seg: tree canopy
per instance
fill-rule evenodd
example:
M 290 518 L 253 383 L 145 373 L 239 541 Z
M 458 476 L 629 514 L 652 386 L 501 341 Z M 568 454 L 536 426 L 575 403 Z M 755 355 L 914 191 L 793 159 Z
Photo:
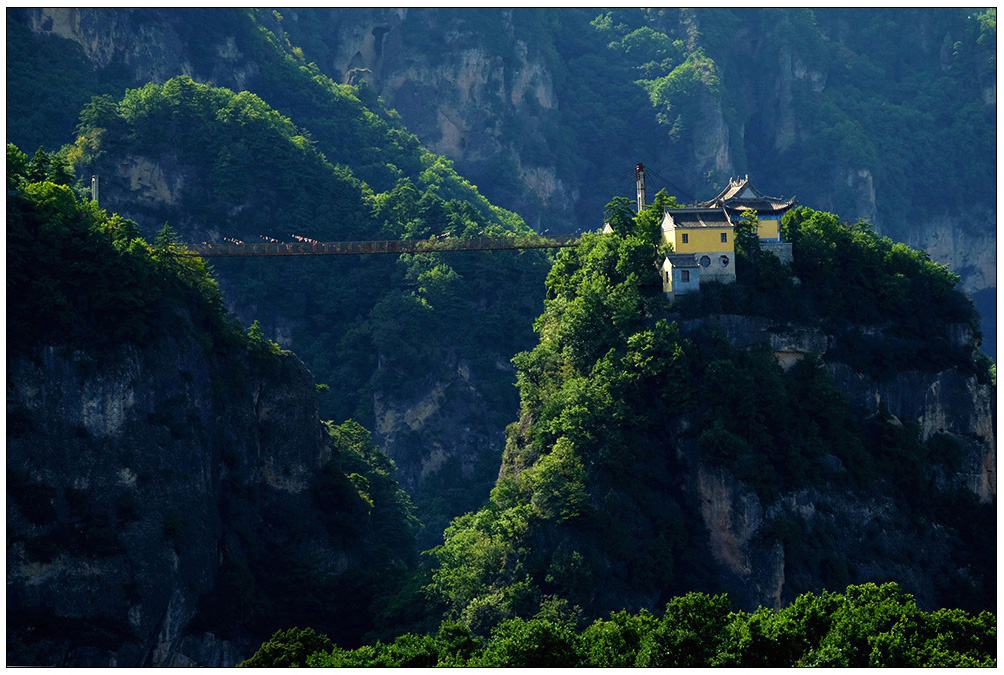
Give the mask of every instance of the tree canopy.
M 385 667 L 465 666 L 470 667 L 749 667 L 772 668 L 813 667 L 996 667 L 996 619 L 990 612 L 972 614 L 956 610 L 920 611 L 911 596 L 891 584 L 850 586 L 842 593 L 803 594 L 784 609 L 762 608 L 754 612 L 733 611 L 727 596 L 692 593 L 670 600 L 660 614 L 617 612 L 579 628 L 565 621 L 550 618 L 512 619 L 499 624 L 490 635 L 480 639 L 461 625 L 445 621 L 434 635 L 405 634 L 388 643 L 379 642 L 355 649 L 331 647 L 327 637 L 303 630 L 280 631 L 242 666 Z

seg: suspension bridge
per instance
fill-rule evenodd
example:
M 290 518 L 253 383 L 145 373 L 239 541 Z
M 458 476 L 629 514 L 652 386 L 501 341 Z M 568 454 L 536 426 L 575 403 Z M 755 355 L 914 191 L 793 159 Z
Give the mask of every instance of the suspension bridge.
M 558 235 L 554 236 L 526 235 L 510 237 L 431 238 L 422 240 L 401 240 L 329 242 L 309 241 L 237 243 L 233 242 L 190 244 L 183 245 L 188 250 L 181 254 L 205 257 L 297 256 L 320 255 L 416 254 L 462 251 L 483 251 L 574 247 L 578 244 L 579 235 Z

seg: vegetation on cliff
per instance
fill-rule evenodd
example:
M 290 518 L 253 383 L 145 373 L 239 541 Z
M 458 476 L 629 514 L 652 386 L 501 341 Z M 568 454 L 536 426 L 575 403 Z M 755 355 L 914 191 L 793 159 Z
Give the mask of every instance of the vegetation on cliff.
M 406 611 L 390 602 L 405 587 L 416 564 L 414 509 L 407 494 L 398 486 L 393 463 L 375 447 L 368 431 L 355 422 L 321 424 L 316 416 L 316 389 L 302 364 L 263 335 L 256 322 L 246 332 L 228 311 L 212 273 L 200 258 L 184 255 L 169 227 L 162 230 L 153 246 L 140 238 L 137 224 L 75 197 L 60 159 L 40 151 L 30 159 L 10 143 L 7 148 L 8 392 L 7 408 L 9 659 L 26 664 L 91 663 L 116 652 L 123 663 L 140 664 L 159 628 L 155 612 L 178 612 L 171 630 L 197 634 L 200 629 L 236 643 L 259 643 L 276 630 L 301 619 L 353 643 L 407 622 Z M 72 570 L 27 592 L 38 566 L 64 570 L 86 567 L 110 599 L 94 607 L 87 597 L 94 587 L 75 583 Z
M 98 97 L 82 112 L 78 140 L 65 154 L 78 175 L 101 174 L 104 199 L 128 211 L 149 229 L 169 221 L 182 237 L 195 242 L 222 236 L 247 241 L 262 241 L 262 237 L 290 241 L 293 235 L 324 241 L 491 235 L 529 232 L 516 216 L 491 205 L 455 173 L 447 160 L 424 151 L 395 121 L 370 113 L 350 91 L 287 59 L 284 84 L 297 82 L 309 92 L 273 92 L 280 101 L 294 101 L 295 123 L 256 95 L 199 84 L 186 77 L 129 91 L 120 102 Z M 220 259 L 214 267 L 229 301 L 246 324 L 256 317 L 269 337 L 277 336 L 301 357 L 321 383 L 331 385 L 320 400 L 322 418 L 351 416 L 373 430 L 384 428 L 374 409 L 374 395 L 406 401 L 437 381 L 452 382 L 461 366 L 473 374 L 484 409 L 500 430 L 517 408 L 515 392 L 495 365 L 531 344 L 535 290 L 546 271 L 547 255 L 539 251 L 457 255 L 330 257 L 319 259 Z M 450 517 L 477 506 L 472 490 L 447 498 L 446 474 L 461 472 L 458 459 L 432 473 L 416 501 L 432 546 Z M 178 189 L 148 201 L 122 203 L 130 181 L 113 166 L 120 161 L 138 168 L 156 166 Z M 475 483 L 487 491 L 498 468 L 477 464 Z M 422 455 L 419 439 L 405 431 L 398 454 Z M 407 467 L 416 484 L 419 467 Z M 317 127 L 315 116 L 331 122 Z
M 60 157 L 39 151 L 30 159 L 13 144 L 7 144 L 7 328 L 10 348 L 17 354 L 40 344 L 58 343 L 77 348 L 103 346 L 125 342 L 148 343 L 170 320 L 166 305 L 182 306 L 201 315 L 206 324 L 206 343 L 226 348 L 243 343 L 241 330 L 226 313 L 221 292 L 202 259 L 175 255 L 179 251 L 170 230 L 164 229 L 153 247 L 141 238 L 137 224 L 116 214 L 110 216 L 91 200 L 79 201 L 68 184 L 73 179 Z
M 259 639 L 285 627 L 303 622 L 353 645 L 368 637 L 385 635 L 399 625 L 410 625 L 406 610 L 394 607 L 391 600 L 406 588 L 416 563 L 415 531 L 418 524 L 410 498 L 397 484 L 394 465 L 373 444 L 369 432 L 351 419 L 339 425 L 327 421 L 323 427 L 331 457 L 310 480 L 306 514 L 295 507 L 253 509 L 230 497 L 223 506 L 229 516 L 224 546 L 229 550 L 220 568 L 218 584 L 200 600 L 200 612 L 190 629 L 211 631 L 229 638 L 250 634 Z M 343 552 L 345 569 L 339 571 L 318 568 L 319 555 L 312 542 L 324 541 Z
M 984 564 L 980 532 L 993 515 L 957 488 L 940 489 L 934 476 L 954 466 L 960 450 L 950 438 L 937 435 L 924 442 L 915 423 L 895 421 L 882 411 L 866 420 L 833 384 L 818 358 L 807 358 L 784 373 L 768 349 L 739 350 L 709 332 L 683 336 L 660 293 L 653 233 L 661 208 L 653 207 L 639 216 L 633 233 L 585 236 L 579 248 L 561 252 L 548 278 L 544 312 L 535 324 L 541 344 L 515 358 L 522 404 L 521 421 L 511 426 L 500 477 L 484 508 L 455 520 L 433 553 L 439 562 L 427 590 L 447 606 L 447 614 L 481 636 L 510 618 L 557 617 L 570 620 L 645 603 L 644 598 L 715 586 L 703 558 L 701 517 L 684 483 L 697 464 L 725 467 L 767 502 L 805 487 L 866 494 L 879 484 L 924 522 L 947 528 L 967 544 L 957 553 L 981 570 L 978 581 L 963 575 L 939 581 L 934 601 L 980 607 L 981 585 L 993 583 L 993 571 Z M 754 263 L 754 251 L 739 251 L 746 270 L 736 286 L 709 285 L 684 309 L 758 314 L 851 326 L 882 323 L 884 334 L 909 336 L 927 358 L 914 366 L 976 371 L 972 353 L 945 348 L 950 323 L 974 320 L 971 304 L 952 289 L 957 279 L 923 255 L 874 236 L 865 225 L 839 226 L 834 216 L 800 210 L 785 221 L 801 257 L 797 268 L 805 277 L 798 286 L 772 255 Z M 858 580 L 873 553 L 861 552 L 841 561 L 800 534 L 797 522 L 779 518 L 762 544 L 782 543 L 792 565 L 784 591 L 789 594 Z M 902 314 L 902 308 L 939 305 L 922 319 Z M 852 307 L 841 302 L 849 296 L 860 300 Z

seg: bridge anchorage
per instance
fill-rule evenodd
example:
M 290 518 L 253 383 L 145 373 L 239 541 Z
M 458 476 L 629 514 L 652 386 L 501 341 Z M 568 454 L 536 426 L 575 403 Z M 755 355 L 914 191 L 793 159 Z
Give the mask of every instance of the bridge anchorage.
M 188 250 L 182 255 L 196 255 L 202 257 L 300 256 L 309 255 L 330 255 L 411 254 L 470 251 L 507 250 L 575 247 L 578 242 L 578 235 L 562 235 L 552 236 L 529 235 L 516 237 L 484 237 L 413 240 L 358 241 L 340 242 L 312 242 L 216 243 L 188 244 L 184 245 Z

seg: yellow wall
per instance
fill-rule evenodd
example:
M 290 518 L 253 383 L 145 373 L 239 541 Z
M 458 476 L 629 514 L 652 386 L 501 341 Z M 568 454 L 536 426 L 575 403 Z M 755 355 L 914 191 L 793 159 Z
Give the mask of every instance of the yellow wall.
M 674 251 L 678 253 L 715 252 L 725 252 L 730 253 L 734 251 L 733 233 L 731 228 L 702 228 L 698 229 L 675 229 L 666 234 L 672 238 L 669 242 L 673 244 Z M 727 243 L 721 243 L 721 235 L 724 231 L 727 235 Z M 688 234 L 688 242 L 683 244 L 682 233 Z
M 761 239 L 777 239 L 779 236 L 779 220 L 760 218 L 758 221 L 758 237 Z

